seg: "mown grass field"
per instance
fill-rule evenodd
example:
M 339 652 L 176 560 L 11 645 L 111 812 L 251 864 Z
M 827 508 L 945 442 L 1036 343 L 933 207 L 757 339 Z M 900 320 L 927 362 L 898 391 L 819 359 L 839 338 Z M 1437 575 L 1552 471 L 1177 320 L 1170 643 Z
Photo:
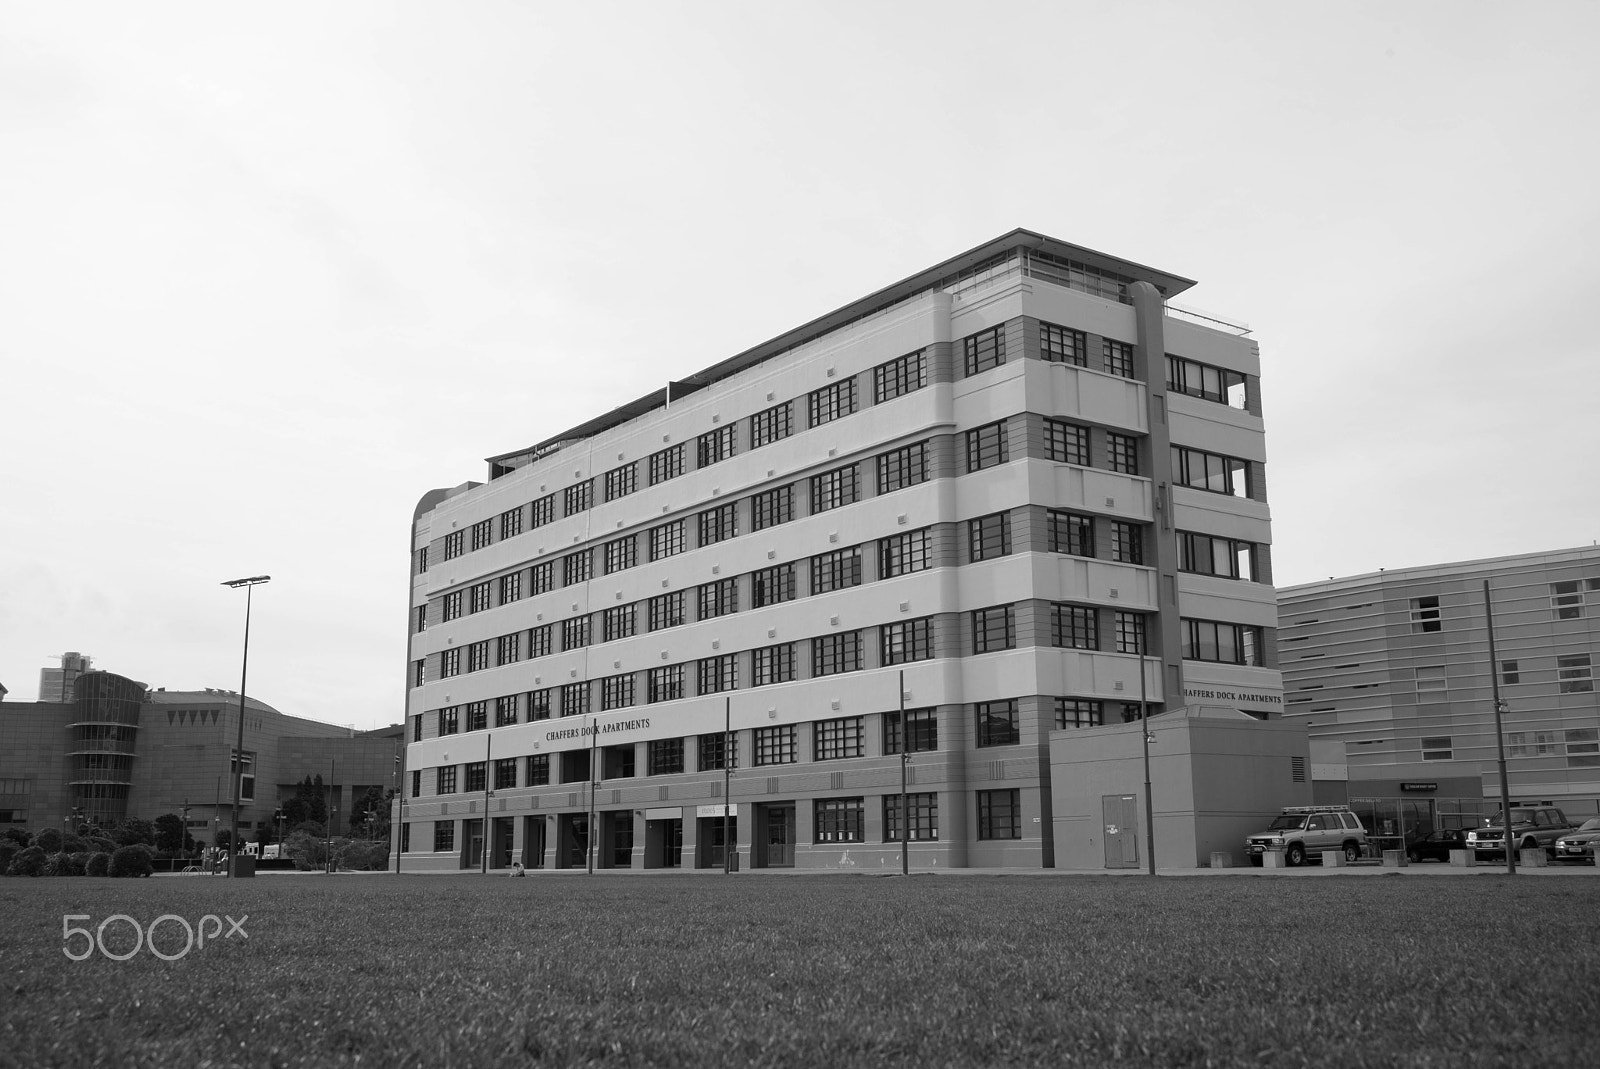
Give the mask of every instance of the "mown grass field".
M 403 876 L 278 876 L 235 882 L 209 878 L 0 880 L 0 1064 L 8 1066 L 1069 1066 L 1583 1066 L 1600 1064 L 1600 879 L 1202 877 L 1143 878 L 758 876 L 581 877 L 534 874 L 527 879 Z M 147 924 L 162 914 L 247 916 L 248 937 L 214 941 L 169 964 L 143 951 L 129 961 L 68 961 L 62 950 L 62 914 L 90 914 L 89 927 L 118 912 Z M 131 948 L 131 931 L 120 921 L 105 930 L 111 950 Z M 165 953 L 183 946 L 181 929 L 169 924 L 158 935 Z

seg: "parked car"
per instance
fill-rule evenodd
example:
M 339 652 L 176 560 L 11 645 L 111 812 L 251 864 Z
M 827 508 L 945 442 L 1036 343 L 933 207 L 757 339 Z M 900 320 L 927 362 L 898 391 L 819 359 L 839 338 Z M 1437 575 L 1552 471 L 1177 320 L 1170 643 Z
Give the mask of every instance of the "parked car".
M 1554 857 L 1556 840 L 1574 827 L 1559 808 L 1546 806 L 1536 807 L 1515 807 L 1511 809 L 1511 839 L 1519 849 L 1543 848 Z M 1467 847 L 1480 857 L 1485 854 L 1504 854 L 1506 839 L 1504 821 L 1504 810 L 1484 820 L 1484 826 L 1469 831 L 1467 835 Z
M 1596 863 L 1596 845 L 1600 840 L 1600 817 L 1588 819 L 1574 831 L 1562 835 L 1556 842 L 1554 850 L 1554 859 L 1561 862 Z
M 1245 843 L 1246 855 L 1252 865 L 1261 865 L 1264 854 L 1270 849 L 1282 849 L 1289 866 L 1302 866 L 1309 857 L 1320 861 L 1322 852 L 1330 850 L 1342 851 L 1347 862 L 1360 858 L 1366 842 L 1366 831 L 1353 812 L 1343 806 L 1301 806 L 1285 808 L 1266 830 L 1248 836 Z
M 1466 831 L 1462 829 L 1442 829 L 1424 830 L 1420 829 L 1407 835 L 1406 848 L 1408 860 L 1414 863 L 1429 860 L 1449 862 L 1451 850 L 1465 850 Z

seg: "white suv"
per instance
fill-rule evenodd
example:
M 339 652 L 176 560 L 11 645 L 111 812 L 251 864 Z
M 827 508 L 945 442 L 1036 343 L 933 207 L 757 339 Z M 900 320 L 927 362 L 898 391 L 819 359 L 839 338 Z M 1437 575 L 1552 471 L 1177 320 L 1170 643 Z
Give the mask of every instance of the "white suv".
M 1246 855 L 1252 865 L 1260 865 L 1264 854 L 1270 849 L 1282 849 L 1288 866 L 1304 865 L 1308 857 L 1320 860 L 1322 851 L 1333 850 L 1342 851 L 1346 861 L 1354 861 L 1361 857 L 1366 841 L 1365 829 L 1353 812 L 1343 806 L 1299 806 L 1285 808 L 1266 830 L 1250 835 L 1245 841 Z

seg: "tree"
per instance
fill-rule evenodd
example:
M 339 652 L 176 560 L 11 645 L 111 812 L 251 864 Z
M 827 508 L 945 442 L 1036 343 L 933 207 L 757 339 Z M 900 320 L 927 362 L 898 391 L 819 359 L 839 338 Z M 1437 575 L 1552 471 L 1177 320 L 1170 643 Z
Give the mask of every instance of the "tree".
M 155 842 L 155 826 L 149 821 L 137 818 L 129 818 L 110 831 L 111 837 L 119 846 L 140 845 L 153 846 Z
M 155 845 L 159 850 L 172 854 L 185 850 L 187 835 L 182 818 L 178 814 L 168 813 L 157 817 L 153 823 L 155 830 Z
M 282 808 L 287 826 L 293 827 L 308 822 L 325 823 L 327 819 L 327 802 L 322 777 L 318 774 L 314 777 L 308 776 L 297 785 L 295 796 L 283 803 Z
M 153 871 L 153 863 L 150 848 L 142 844 L 133 844 L 120 847 L 112 856 L 107 874 L 112 877 L 149 877 Z
M 373 786 L 353 802 L 349 825 L 351 833 L 375 839 L 387 839 L 392 792 Z M 372 820 L 369 827 L 368 820 L 370 814 Z
M 231 830 L 227 828 L 222 828 L 217 832 L 215 846 L 220 849 L 227 850 L 232 850 L 233 834 Z

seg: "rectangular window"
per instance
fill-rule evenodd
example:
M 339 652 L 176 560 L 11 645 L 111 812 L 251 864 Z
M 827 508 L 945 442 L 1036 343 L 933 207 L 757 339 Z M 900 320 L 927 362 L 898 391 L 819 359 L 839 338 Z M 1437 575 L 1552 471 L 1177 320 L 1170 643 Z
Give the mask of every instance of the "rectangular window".
M 1209 365 L 1168 354 L 1166 358 L 1167 368 L 1167 386 L 1169 390 L 1242 409 L 1246 407 L 1246 392 L 1245 377 L 1242 373 Z
M 487 519 L 473 524 L 470 530 L 470 539 L 471 549 L 475 551 L 485 548 L 492 543 L 492 520 Z
M 454 559 L 463 555 L 464 532 L 458 530 L 447 534 L 444 539 L 442 557 L 446 560 Z
M 426 627 L 427 605 L 416 606 L 415 619 L 415 633 L 422 633 L 426 631 Z
M 635 704 L 635 676 L 631 673 L 626 673 L 601 679 L 601 709 L 608 710 L 630 707 Z
M 735 733 L 698 735 L 698 759 L 697 770 L 703 772 L 724 770 L 726 761 L 731 760 L 731 767 L 738 768 L 738 757 Z
M 460 591 L 444 594 L 442 601 L 442 620 L 446 622 L 459 618 L 462 614 L 463 597 Z
M 635 635 L 636 624 L 636 604 L 629 604 L 606 609 L 602 615 L 602 641 L 609 642 Z
M 1132 475 L 1140 474 L 1138 458 L 1137 437 L 1108 432 L 1106 437 L 1107 445 L 1108 463 L 1112 471 Z
M 1258 582 L 1257 545 L 1251 542 L 1180 531 L 1178 535 L 1179 560 L 1178 571 Z
M 466 704 L 466 730 L 470 732 L 487 729 L 487 701 L 474 701 Z
M 1007 555 L 1011 552 L 1010 523 L 1009 513 L 999 513 L 974 519 L 968 522 L 970 559 L 975 562 Z
M 415 798 L 421 796 L 422 786 L 422 774 L 421 770 L 413 770 L 411 773 L 411 780 L 410 797 Z
M 906 727 L 906 748 L 902 752 L 901 715 L 898 710 L 883 713 L 884 739 L 884 753 L 889 754 L 905 752 L 930 752 L 938 749 L 938 736 L 936 708 L 906 709 L 904 716 Z
M 583 648 L 590 644 L 591 630 L 589 616 L 585 615 L 562 621 L 562 650 L 569 650 Z
M 734 613 L 739 612 L 737 578 L 729 578 L 702 585 L 697 588 L 697 619 L 702 620 L 711 619 Z
M 794 763 L 797 758 L 796 740 L 797 736 L 795 725 L 782 725 L 754 729 L 754 765 L 761 766 Z
M 459 647 L 441 651 L 440 678 L 453 677 L 460 674 L 460 655 L 461 651 Z
M 650 669 L 647 674 L 647 703 L 656 703 L 680 699 L 683 695 L 684 667 L 680 664 L 657 667 Z
M 463 789 L 467 793 L 475 793 L 482 792 L 486 786 L 486 763 L 481 761 L 466 764 Z
M 468 609 L 469 613 L 476 613 L 485 611 L 492 607 L 492 584 L 488 582 L 476 584 L 469 588 Z
M 735 455 L 737 424 L 730 424 L 700 435 L 697 439 L 697 467 L 702 468 L 718 463 Z
M 1047 453 L 1049 460 L 1084 466 L 1090 465 L 1089 429 L 1085 427 L 1059 420 L 1046 418 L 1044 422 Z
M 421 547 L 416 552 L 416 570 L 417 574 L 423 574 L 427 572 L 428 568 L 428 547 Z
M 1053 552 L 1092 558 L 1095 554 L 1094 526 L 1092 517 L 1068 512 L 1050 511 L 1048 515 L 1048 532 L 1049 548 Z
M 457 766 L 450 766 L 442 766 L 436 769 L 436 794 L 452 794 L 457 792 Z
M 731 502 L 725 505 L 704 511 L 698 514 L 698 524 L 699 546 L 705 546 L 738 536 L 738 523 L 737 502 Z
M 1004 326 L 1000 325 L 966 337 L 962 342 L 965 376 L 972 376 L 1006 363 L 1006 351 Z
M 517 787 L 517 759 L 513 758 L 497 759 L 495 763 L 495 773 L 494 790 L 500 790 L 513 789 Z
M 882 539 L 878 541 L 879 561 L 879 578 L 887 579 L 924 570 L 930 566 L 930 550 L 929 529 L 924 529 Z
M 1210 492 L 1242 497 L 1249 497 L 1248 463 L 1244 460 L 1180 446 L 1172 446 L 1173 479 L 1177 484 Z
M 522 533 L 524 518 L 521 506 L 508 510 L 500 514 L 500 537 L 502 541 Z
M 545 624 L 530 629 L 528 633 L 529 637 L 529 658 L 537 658 L 550 656 L 553 652 L 553 624 Z
M 499 582 L 499 596 L 500 604 L 504 605 L 519 600 L 522 594 L 522 573 L 519 571 L 500 577 Z
M 906 356 L 881 364 L 874 369 L 874 403 L 881 403 L 923 388 L 926 384 L 926 364 L 924 352 L 920 350 Z
M 1592 728 L 1573 728 L 1564 730 L 1565 751 L 1569 758 L 1581 755 L 1600 755 L 1600 729 Z M 1592 757 L 1581 763 L 1589 766 L 1595 762 Z
M 864 817 L 863 798 L 815 799 L 814 804 L 814 842 L 818 844 L 862 842 L 864 837 Z
M 677 591 L 649 598 L 649 630 L 656 631 L 685 624 L 685 591 Z
M 795 655 L 793 642 L 757 649 L 752 652 L 752 686 L 756 687 L 792 681 L 795 677 Z
M 888 666 L 930 659 L 934 656 L 933 635 L 933 617 L 925 617 L 920 619 L 880 626 L 880 645 L 883 666 Z
M 752 449 L 786 438 L 792 433 L 792 402 L 784 402 L 750 417 L 750 437 Z
M 794 497 L 792 484 L 751 495 L 751 525 L 754 532 L 788 522 L 794 518 L 793 503 Z
M 861 631 L 849 631 L 812 639 L 812 674 L 817 677 L 859 670 L 863 667 L 861 655 Z
M 1020 790 L 1015 789 L 977 791 L 978 822 L 978 839 L 983 840 L 1016 840 L 1021 838 Z
M 1005 420 L 968 431 L 965 435 L 967 471 L 971 473 L 1007 462 L 1009 457 Z
M 533 566 L 530 570 L 530 592 L 535 595 L 551 591 L 555 588 L 554 577 L 554 561 L 547 561 Z
M 721 656 L 703 659 L 697 662 L 697 693 L 702 694 L 720 693 L 737 689 L 739 685 L 738 654 L 729 654 Z
M 877 456 L 877 493 L 884 494 L 925 482 L 928 478 L 927 453 L 927 442 L 918 442 Z
M 552 698 L 550 689 L 546 688 L 541 690 L 528 692 L 527 699 L 529 714 L 529 722 L 550 719 L 552 715 Z
M 1102 350 L 1106 372 L 1128 378 L 1133 378 L 1133 348 L 1131 344 L 1108 339 L 1102 339 Z
M 1068 698 L 1055 698 L 1055 728 L 1060 729 L 1100 726 L 1104 724 L 1104 709 L 1102 701 Z
M 651 561 L 660 560 L 684 552 L 686 545 L 686 521 L 680 520 L 658 526 L 649 531 L 649 552 Z
M 587 715 L 590 710 L 590 689 L 587 680 L 560 686 L 560 699 L 561 717 Z
M 1440 602 L 1437 595 L 1411 599 L 1410 616 L 1411 632 L 1416 633 L 1430 633 L 1442 631 L 1442 624 Z
M 1425 737 L 1420 740 L 1421 756 L 1423 761 L 1446 760 L 1453 760 L 1453 737 Z
M 1127 612 L 1116 612 L 1114 619 L 1116 635 L 1116 652 L 1121 653 L 1143 655 L 1146 651 L 1146 618 L 1143 614 Z M 1259 640 L 1255 646 L 1259 650 Z
M 684 746 L 682 737 L 650 740 L 647 745 L 647 775 L 653 776 L 662 775 L 680 774 L 684 772 Z
M 818 513 L 854 503 L 859 497 L 858 470 L 854 464 L 812 476 L 809 481 L 811 512 Z
M 1084 332 L 1041 321 L 1040 326 L 1041 358 L 1046 361 L 1064 363 L 1082 367 L 1087 367 L 1087 337 Z
M 809 426 L 815 427 L 852 414 L 856 408 L 856 380 L 852 377 L 811 392 L 808 396 L 808 408 Z
M 575 515 L 592 507 L 593 503 L 593 479 L 578 483 L 564 490 L 564 515 L 569 516 Z
M 550 763 L 548 754 L 529 755 L 526 760 L 526 768 L 527 776 L 526 781 L 528 786 L 546 786 L 550 784 Z
M 424 686 L 426 670 L 426 659 L 420 659 L 413 662 L 412 687 L 419 687 Z
M 1557 667 L 1558 689 L 1559 693 L 1585 693 L 1594 691 L 1591 658 L 1589 654 L 1557 656 Z
M 421 742 L 423 739 L 424 726 L 423 725 L 423 716 L 420 714 L 412 718 L 413 726 L 413 742 Z
M 454 822 L 449 820 L 434 821 L 434 837 L 433 848 L 435 852 L 446 852 L 454 850 Z
M 791 600 L 796 596 L 795 564 L 791 562 L 774 566 L 752 573 L 752 608 L 758 608 Z
M 684 470 L 684 447 L 680 443 L 650 455 L 648 462 L 648 480 L 652 486 L 682 475 Z
M 1202 620 L 1182 619 L 1183 637 L 1183 659 L 1261 667 L 1262 628 L 1230 623 Z
M 604 562 L 605 572 L 609 574 L 633 567 L 637 562 L 637 540 L 632 534 L 605 544 L 604 549 Z
M 902 842 L 901 818 L 905 817 L 909 832 L 904 838 L 910 841 L 936 841 L 938 837 L 938 819 L 937 796 L 936 792 L 923 792 L 904 795 L 887 795 L 883 797 L 885 842 Z
M 438 712 L 438 736 L 455 735 L 460 729 L 459 707 L 452 707 L 441 708 Z
M 1144 564 L 1143 543 L 1143 527 L 1139 524 L 1114 521 L 1110 524 L 1111 542 L 1110 550 L 1112 561 L 1140 565 Z
M 607 471 L 603 477 L 604 500 L 609 501 L 626 496 L 635 492 L 637 485 L 637 464 L 629 463 Z
M 988 747 L 1020 743 L 1020 726 L 1017 702 L 1013 699 L 978 703 L 974 706 L 976 718 L 976 746 Z
M 522 634 L 519 632 L 499 637 L 497 641 L 497 664 L 502 665 L 515 663 L 520 660 Z
M 1501 661 L 1501 685 L 1511 685 L 1520 684 L 1519 662 L 1514 660 Z
M 1090 607 L 1054 604 L 1051 613 L 1052 645 L 1061 648 L 1099 650 L 1098 619 L 1096 610 Z
M 1578 581 L 1563 581 L 1550 584 L 1551 605 L 1557 619 L 1578 619 L 1583 617 L 1585 600 L 1583 585 Z M 1600 580 L 1590 579 L 1588 585 L 1590 590 L 1600 589 Z
M 555 518 L 555 494 L 550 494 L 531 503 L 530 514 L 530 528 L 534 529 L 553 522 Z
M 593 557 L 591 550 L 585 549 L 567 555 L 563 559 L 563 585 L 573 585 L 585 582 L 591 578 Z
M 518 706 L 519 700 L 517 695 L 500 696 L 495 699 L 495 727 L 501 727 L 515 725 L 518 721 Z
M 1008 604 L 976 610 L 972 614 L 974 641 L 974 653 L 978 654 L 1015 648 L 1015 619 L 1013 606 Z
M 861 581 L 861 558 L 859 545 L 818 555 L 811 558 L 811 595 L 817 595 L 859 585 Z
M 814 722 L 813 729 L 813 760 L 829 760 L 862 757 L 864 752 L 864 717 L 848 717 Z

